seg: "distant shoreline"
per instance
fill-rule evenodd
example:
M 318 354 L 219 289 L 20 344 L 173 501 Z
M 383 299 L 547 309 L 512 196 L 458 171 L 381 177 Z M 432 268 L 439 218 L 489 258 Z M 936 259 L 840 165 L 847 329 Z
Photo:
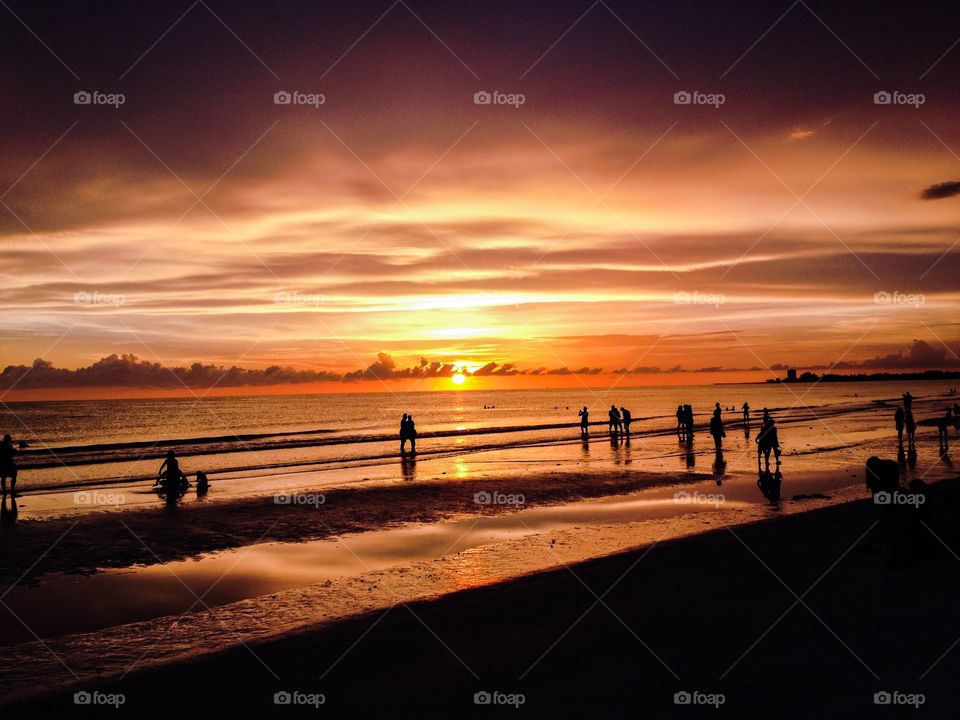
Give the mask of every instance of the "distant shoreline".
M 780 378 L 766 380 L 764 384 L 795 384 L 821 382 L 859 382 L 892 381 L 948 380 L 960 380 L 960 371 L 929 370 L 924 372 L 902 373 L 891 373 L 825 374 L 819 376 L 811 372 L 806 372 L 794 379 Z

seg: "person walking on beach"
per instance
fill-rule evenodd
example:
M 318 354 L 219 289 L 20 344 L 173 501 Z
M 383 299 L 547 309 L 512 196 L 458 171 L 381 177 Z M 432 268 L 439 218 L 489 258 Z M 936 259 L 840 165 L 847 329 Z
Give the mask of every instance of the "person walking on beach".
M 718 455 L 722 453 L 722 438 L 725 437 L 725 433 L 720 408 L 716 407 L 710 422 L 709 431 L 714 440 L 716 452 Z
M 902 397 L 903 403 L 903 407 L 906 412 L 912 412 L 912 403 L 913 397 L 909 391 L 904 393 Z
M 915 434 L 917 425 L 911 410 L 907 410 L 905 413 L 905 427 L 907 434 L 908 442 L 908 446 L 911 450 L 915 448 Z
M 630 427 L 632 420 L 632 416 L 630 411 L 624 407 L 620 408 L 622 418 L 622 422 L 624 431 L 624 433 L 628 438 L 630 435 Z
M 905 424 L 905 414 L 903 408 L 897 408 L 894 419 L 898 438 L 898 445 L 902 450 L 903 444 L 903 436 Z
M 407 419 L 407 436 L 411 445 L 411 454 L 416 454 L 416 444 L 417 432 L 413 416 L 408 414 Z
M 749 403 L 745 401 L 742 406 L 743 420 L 744 424 L 749 424 L 750 420 L 750 408 Z
M 941 454 L 944 455 L 948 452 L 948 433 L 949 427 L 953 425 L 952 409 L 948 407 L 943 418 L 940 419 L 937 423 L 939 447 Z
M 400 452 L 402 456 L 406 451 L 406 443 L 409 438 L 409 430 L 408 415 L 407 413 L 403 413 L 400 423 L 399 433 L 400 445 Z
M 582 436 L 587 436 L 589 432 L 589 414 L 588 407 L 584 406 L 578 413 L 580 420 L 580 428 Z
M 687 404 L 683 406 L 684 422 L 686 443 L 691 446 L 693 442 L 694 418 L 694 414 L 691 405 Z
M 761 454 L 763 457 L 766 470 L 769 471 L 770 465 L 769 461 L 772 450 L 774 453 L 777 467 L 781 465 L 780 461 L 781 449 L 779 441 L 774 419 L 767 414 L 766 419 L 758 435 L 756 441 L 758 448 L 758 470 L 761 466 Z
M 620 412 L 615 405 L 612 405 L 608 413 L 609 419 L 608 426 L 610 434 L 618 433 L 620 430 L 622 425 Z
M 7 478 L 10 478 L 10 487 L 11 495 L 15 497 L 15 489 L 17 477 L 17 468 L 15 460 L 15 455 L 17 450 L 14 446 L 12 438 L 10 434 L 5 434 L 2 443 L 0 443 L 0 484 L 2 484 L 2 495 L 7 496 L 6 484 Z

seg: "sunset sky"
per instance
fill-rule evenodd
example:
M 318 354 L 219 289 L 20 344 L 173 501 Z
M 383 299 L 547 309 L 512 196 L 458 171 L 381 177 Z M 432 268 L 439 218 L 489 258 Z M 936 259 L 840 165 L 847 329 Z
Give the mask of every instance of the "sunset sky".
M 946 3 L 914 3 L 893 12 L 870 3 L 554 2 L 288 2 L 42 3 L 12 0 L 0 12 L 3 102 L 0 106 L 0 260 L 1 366 L 45 362 L 74 370 L 116 353 L 167 366 L 281 366 L 315 374 L 316 386 L 342 387 L 442 364 L 429 378 L 488 367 L 469 382 L 490 387 L 533 384 L 686 383 L 765 379 L 788 365 L 804 368 L 947 368 L 960 366 L 957 312 L 960 295 L 960 185 L 932 186 L 960 181 L 960 12 Z M 77 91 L 123 94 L 123 105 L 74 104 Z M 523 105 L 475 104 L 476 92 L 523 94 Z M 722 94 L 722 105 L 675 103 L 676 92 Z M 275 104 L 280 91 L 323 95 L 323 104 Z M 875 92 L 903 93 L 890 104 L 875 104 Z

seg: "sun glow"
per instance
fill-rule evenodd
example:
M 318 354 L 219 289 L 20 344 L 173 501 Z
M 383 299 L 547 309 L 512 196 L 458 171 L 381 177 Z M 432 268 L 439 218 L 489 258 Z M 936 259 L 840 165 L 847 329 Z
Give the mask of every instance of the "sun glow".
M 452 376 L 451 379 L 454 384 L 459 386 L 464 384 L 467 378 L 463 373 L 458 372 Z

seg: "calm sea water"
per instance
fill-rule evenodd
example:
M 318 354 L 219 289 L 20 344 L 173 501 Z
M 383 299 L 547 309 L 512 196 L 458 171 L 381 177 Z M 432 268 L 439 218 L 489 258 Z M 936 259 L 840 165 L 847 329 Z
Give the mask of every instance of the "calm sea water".
M 931 407 L 946 396 L 951 383 L 926 381 L 905 384 L 886 382 L 779 385 L 765 384 L 641 388 L 426 392 L 123 400 L 10 403 L 0 411 L 0 428 L 29 443 L 31 450 L 21 455 L 21 467 L 32 466 L 31 483 L 94 481 L 107 478 L 146 477 L 168 446 L 160 443 L 173 440 L 182 457 L 203 456 L 188 465 L 214 471 L 243 471 L 342 461 L 371 461 L 396 455 L 395 437 L 402 412 L 413 413 L 420 433 L 578 422 L 577 410 L 587 404 L 593 421 L 604 421 L 611 403 L 631 409 L 638 434 L 673 427 L 675 410 L 679 403 L 692 403 L 699 423 L 706 422 L 715 403 L 729 409 L 748 401 L 756 417 L 767 406 L 781 419 L 814 411 L 820 416 L 833 407 L 897 401 L 907 388 Z M 422 439 L 419 452 L 483 450 L 493 444 L 500 448 L 556 441 L 570 430 L 533 430 L 518 432 Z M 739 417 L 739 410 L 726 414 L 730 420 Z

